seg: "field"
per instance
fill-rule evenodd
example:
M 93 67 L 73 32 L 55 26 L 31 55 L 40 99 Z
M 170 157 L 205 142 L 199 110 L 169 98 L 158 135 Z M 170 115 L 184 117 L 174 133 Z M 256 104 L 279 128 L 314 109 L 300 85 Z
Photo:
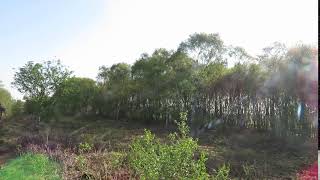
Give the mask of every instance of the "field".
M 281 139 L 273 137 L 266 132 L 258 132 L 257 130 L 243 129 L 231 129 L 225 130 L 220 128 L 211 130 L 203 133 L 198 140 L 201 149 L 208 153 L 208 159 L 206 163 L 206 167 L 209 174 L 215 174 L 215 170 L 219 169 L 224 164 L 230 164 L 230 176 L 234 179 L 296 179 L 297 173 L 306 168 L 316 160 L 317 156 L 317 142 L 304 141 L 297 139 Z M 130 144 L 134 138 L 143 135 L 145 129 L 149 129 L 164 141 L 166 141 L 166 136 L 175 129 L 173 128 L 167 129 L 156 126 L 148 126 L 140 124 L 121 121 L 117 121 L 94 117 L 83 117 L 79 118 L 63 117 L 57 122 L 36 124 L 29 117 L 21 117 L 2 123 L 0 131 L 1 135 L 0 140 L 0 162 L 1 166 L 10 159 L 19 156 L 19 150 L 28 144 L 47 144 L 53 146 L 56 144 L 63 144 L 69 147 L 76 147 L 79 143 L 84 142 L 93 143 L 95 151 L 104 150 L 111 152 L 127 152 Z
M 0 180 L 188 180 L 229 180 L 318 179 L 317 143 L 319 138 L 318 95 L 318 43 L 315 39 L 316 21 L 316 2 L 294 1 L 283 2 L 237 1 L 233 2 L 204 0 L 198 1 L 147 1 L 109 0 L 105 1 L 77 1 L 65 3 L 53 1 L 0 3 L 0 20 L 4 19 L 0 33 L 0 105 Z

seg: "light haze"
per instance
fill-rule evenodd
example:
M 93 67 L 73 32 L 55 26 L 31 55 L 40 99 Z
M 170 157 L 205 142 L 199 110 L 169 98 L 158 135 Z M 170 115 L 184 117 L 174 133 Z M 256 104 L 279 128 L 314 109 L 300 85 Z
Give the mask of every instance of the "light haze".
M 189 35 L 196 32 L 219 33 L 222 39 L 228 45 L 242 46 L 252 55 L 259 54 L 261 49 L 276 41 L 283 42 L 289 47 L 299 42 L 314 45 L 318 44 L 318 14 L 317 10 L 318 0 L 191 0 L 110 0 L 106 1 L 98 0 L 83 0 L 27 1 L 9 0 L 0 2 L 0 79 L 15 98 L 23 98 L 10 84 L 13 79 L 14 69 L 22 66 L 28 61 L 40 62 L 46 60 L 59 59 L 72 70 L 78 76 L 91 78 L 95 79 L 99 66 L 104 65 L 110 66 L 115 63 L 124 62 L 131 64 L 144 52 L 151 53 L 156 48 L 176 49 L 180 42 L 187 39 Z

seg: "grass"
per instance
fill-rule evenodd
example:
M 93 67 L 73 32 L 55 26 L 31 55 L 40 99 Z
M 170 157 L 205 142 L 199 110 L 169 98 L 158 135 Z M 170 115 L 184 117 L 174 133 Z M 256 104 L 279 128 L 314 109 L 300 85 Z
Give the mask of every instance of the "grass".
M 0 179 L 5 180 L 16 180 L 20 179 L 29 180 L 59 180 L 61 179 L 59 173 L 60 169 L 59 165 L 55 162 L 51 161 L 47 156 L 41 154 L 37 154 L 27 153 L 15 159 L 10 161 L 1 169 L 0 170 Z
M 231 130 L 231 133 L 225 134 L 227 133 L 221 134 L 212 132 L 208 132 L 204 134 L 199 138 L 199 142 L 209 155 L 209 158 L 207 162 L 207 167 L 211 170 L 217 169 L 217 168 L 225 163 L 230 164 L 230 175 L 235 178 L 254 179 L 296 179 L 296 173 L 312 164 L 317 158 L 316 139 L 312 142 L 308 141 L 283 139 L 273 137 L 266 133 L 263 133 L 248 129 L 243 131 Z
M 206 164 L 208 172 L 212 175 L 217 170 L 225 164 L 229 164 L 231 177 L 237 179 L 249 179 L 252 177 L 259 179 L 295 179 L 298 172 L 312 164 L 317 158 L 317 141 L 296 141 L 273 138 L 263 131 L 263 133 L 248 129 L 240 131 L 229 129 L 223 132 L 215 131 L 209 131 L 203 134 L 199 138 L 199 144 L 201 149 L 206 151 L 209 156 Z M 169 132 L 158 127 L 146 126 L 138 123 L 122 122 L 97 118 L 77 118 L 63 117 L 57 122 L 50 125 L 49 140 L 52 143 L 61 143 L 62 138 L 67 137 L 71 139 L 73 145 L 77 145 L 81 142 L 88 142 L 93 144 L 97 144 L 100 148 L 105 149 L 109 152 L 127 152 L 129 145 L 135 137 L 143 135 L 143 128 L 149 129 L 158 137 L 165 142 L 165 138 Z M 27 136 L 43 139 L 40 144 L 46 141 L 46 124 L 42 124 L 38 132 L 33 129 L 32 122 L 26 119 L 18 119 L 6 122 L 0 132 L 4 135 L 0 137 L 0 155 L 1 153 L 1 146 L 5 144 L 6 147 L 14 147 L 18 144 L 17 139 Z M 0 156 L 0 166 L 1 164 L 1 154 Z M 95 157 L 94 153 L 91 157 Z

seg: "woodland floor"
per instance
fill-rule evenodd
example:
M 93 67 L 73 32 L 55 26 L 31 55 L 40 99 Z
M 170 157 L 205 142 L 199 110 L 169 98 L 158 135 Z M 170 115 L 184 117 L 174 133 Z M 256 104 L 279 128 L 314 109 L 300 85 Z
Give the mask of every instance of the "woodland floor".
M 317 139 L 311 141 L 307 141 L 275 138 L 267 133 L 248 129 L 242 130 L 229 129 L 213 130 L 206 132 L 199 137 L 200 148 L 208 153 L 207 168 L 209 173 L 214 173 L 214 170 L 224 164 L 230 164 L 231 170 L 231 176 L 237 179 L 295 179 L 298 172 L 306 168 L 317 160 Z M 37 136 L 43 139 L 49 139 L 50 143 L 62 143 L 58 142 L 65 137 L 71 138 L 74 144 L 84 141 L 95 143 L 98 148 L 116 151 L 125 151 L 129 149 L 129 144 L 135 137 L 143 135 L 144 129 L 149 129 L 159 137 L 163 139 L 170 131 L 154 126 L 146 126 L 138 123 L 133 124 L 129 123 L 90 117 L 86 118 L 70 118 L 64 117 L 59 122 L 51 123 L 51 125 L 44 124 L 37 128 L 28 118 L 20 118 L 13 120 L 3 122 L 0 126 L 0 167 L 8 160 L 13 158 L 17 155 L 16 151 L 18 142 L 21 137 L 33 137 Z

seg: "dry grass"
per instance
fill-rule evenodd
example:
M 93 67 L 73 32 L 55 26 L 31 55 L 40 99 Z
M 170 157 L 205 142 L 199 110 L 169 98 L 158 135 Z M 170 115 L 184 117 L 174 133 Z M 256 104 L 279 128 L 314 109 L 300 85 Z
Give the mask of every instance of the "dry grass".
M 78 119 L 70 118 L 64 118 L 57 122 L 37 125 L 30 119 L 24 118 L 5 123 L 5 127 L 0 129 L 4 134 L 0 139 L 8 147 L 17 147 L 22 149 L 39 148 L 31 151 L 41 151 L 45 149 L 47 154 L 54 153 L 49 156 L 57 159 L 65 164 L 65 177 L 76 177 L 93 175 L 99 177 L 107 179 L 112 177 L 118 179 L 123 176 L 129 176 L 134 177 L 132 171 L 125 165 L 126 161 L 118 168 L 112 169 L 110 165 L 110 152 L 120 152 L 124 153 L 128 150 L 129 144 L 135 137 L 143 135 L 143 129 L 148 128 L 159 137 L 165 137 L 168 133 L 168 131 L 155 127 L 147 127 L 140 124 L 125 122 L 120 122 L 95 118 Z M 229 163 L 231 167 L 231 176 L 233 177 L 249 179 L 253 177 L 260 179 L 276 179 L 295 178 L 297 172 L 311 164 L 317 159 L 317 140 L 311 141 L 304 141 L 297 139 L 278 139 L 273 137 L 266 133 L 263 133 L 252 130 L 237 130 L 229 129 L 223 132 L 215 131 L 210 131 L 205 133 L 199 137 L 199 143 L 201 148 L 209 153 L 209 157 L 207 164 L 208 173 L 213 174 L 215 169 L 219 168 L 222 164 Z M 94 145 L 93 151 L 84 155 L 87 162 L 86 171 L 81 171 L 75 167 L 76 159 L 79 155 L 77 149 L 74 148 L 81 142 L 87 142 Z M 43 147 L 44 143 L 50 149 L 55 151 L 49 151 Z M 56 153 L 61 155 L 53 155 Z M 69 168 L 73 168 L 72 172 Z
M 52 149 L 50 147 L 43 145 L 44 146 L 29 144 L 22 150 L 29 152 L 44 154 L 48 156 L 52 159 L 58 162 L 62 167 L 62 173 L 63 179 L 84 179 L 89 178 L 93 179 L 110 180 L 114 180 L 119 179 L 123 180 L 128 179 L 138 179 L 134 173 L 126 165 L 126 155 L 121 153 L 102 151 L 91 151 L 84 153 L 78 153 L 76 149 L 65 149 L 58 145 Z
M 253 130 L 234 130 L 230 133 L 226 134 L 222 134 L 217 132 L 208 132 L 204 134 L 199 139 L 203 149 L 207 151 L 209 155 L 209 158 L 207 162 L 207 166 L 210 172 L 225 163 L 229 163 L 231 166 L 231 176 L 239 178 L 249 179 L 254 177 L 254 179 L 295 179 L 297 172 L 315 162 L 317 158 L 317 140 L 307 141 L 300 139 L 282 139 L 276 138 L 265 132 L 263 133 Z

